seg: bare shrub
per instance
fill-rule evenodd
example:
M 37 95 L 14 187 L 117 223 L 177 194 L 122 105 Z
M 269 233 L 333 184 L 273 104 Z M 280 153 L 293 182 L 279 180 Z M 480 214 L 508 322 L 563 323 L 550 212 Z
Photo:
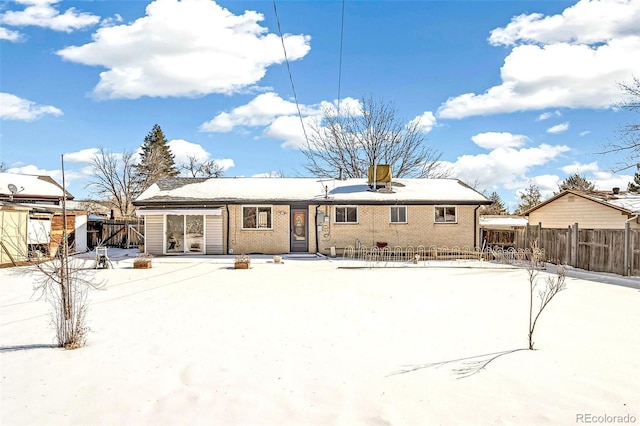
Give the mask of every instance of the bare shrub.
M 57 346 L 69 349 L 76 349 L 85 345 L 87 335 L 90 330 L 86 322 L 86 315 L 88 308 L 87 298 L 89 289 L 98 289 L 103 287 L 103 283 L 95 281 L 94 273 L 86 269 L 81 261 L 66 256 L 34 265 L 34 294 L 50 303 L 52 308 L 51 315 L 51 322 L 56 334 Z
M 546 277 L 544 288 L 538 286 L 540 268 L 544 265 L 544 251 L 538 247 L 538 242 L 534 241 L 532 245 L 532 255 L 526 267 L 529 284 L 529 319 L 528 336 L 529 350 L 534 350 L 534 344 L 533 337 L 537 322 L 544 310 L 555 296 L 561 291 L 565 289 L 566 269 L 564 265 L 558 267 L 556 276 L 550 276 Z M 534 293 L 537 288 L 539 303 L 534 307 Z

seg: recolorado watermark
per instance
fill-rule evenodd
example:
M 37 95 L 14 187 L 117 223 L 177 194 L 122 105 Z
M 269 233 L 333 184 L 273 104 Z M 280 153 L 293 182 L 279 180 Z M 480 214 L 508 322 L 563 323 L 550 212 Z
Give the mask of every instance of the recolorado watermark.
M 619 415 L 599 414 L 597 415 L 589 413 L 577 413 L 576 416 L 576 423 L 593 424 L 631 424 L 636 423 L 637 419 L 634 415 L 629 414 L 623 415 Z

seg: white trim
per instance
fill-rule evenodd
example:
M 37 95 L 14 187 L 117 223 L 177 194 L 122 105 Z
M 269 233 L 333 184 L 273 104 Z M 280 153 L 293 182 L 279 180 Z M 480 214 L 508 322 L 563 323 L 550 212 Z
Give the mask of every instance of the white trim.
M 359 224 L 359 206 L 357 205 L 335 205 L 334 208 L 334 213 L 333 217 L 334 221 L 334 224 L 341 225 Z M 356 210 L 356 221 L 354 222 L 348 221 L 346 220 L 348 217 L 346 209 L 345 211 L 345 221 L 341 222 L 337 221 L 337 209 L 339 208 L 355 208 Z
M 138 216 L 155 215 L 211 215 L 213 216 L 222 215 L 222 208 L 215 208 L 213 209 L 149 209 L 137 210 L 136 213 Z
M 408 222 L 408 211 L 407 206 L 403 205 L 392 205 L 390 206 L 389 207 L 389 223 L 392 224 L 407 224 Z M 394 208 L 400 209 L 404 209 L 404 221 L 393 221 L 392 212 Z

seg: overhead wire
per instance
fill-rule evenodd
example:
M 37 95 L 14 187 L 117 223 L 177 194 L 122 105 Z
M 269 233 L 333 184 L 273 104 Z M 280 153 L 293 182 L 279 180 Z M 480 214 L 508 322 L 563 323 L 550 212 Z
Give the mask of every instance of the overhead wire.
M 274 11 L 277 23 L 278 30 L 282 45 L 286 64 L 291 85 L 294 99 L 302 128 L 305 140 L 309 147 L 309 142 L 301 112 L 297 98 L 294 82 L 292 76 L 290 65 L 287 54 L 279 18 L 277 10 L 276 2 L 277 1 L 273 0 Z
M 342 60 L 343 54 L 344 27 L 344 18 L 345 2 L 346 1 L 342 0 L 341 22 L 340 41 L 339 60 L 338 81 L 337 106 L 337 114 L 339 115 L 340 111 L 341 89 Z

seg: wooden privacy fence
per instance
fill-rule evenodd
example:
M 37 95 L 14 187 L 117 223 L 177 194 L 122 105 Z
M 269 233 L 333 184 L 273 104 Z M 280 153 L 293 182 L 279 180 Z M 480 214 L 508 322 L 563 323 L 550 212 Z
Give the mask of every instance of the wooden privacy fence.
M 525 229 L 517 231 L 516 240 L 516 248 L 527 248 L 537 240 L 540 247 L 545 250 L 547 261 L 556 264 L 565 264 L 585 270 L 636 276 L 640 275 L 640 230 L 627 227 L 621 230 L 605 229 L 580 229 L 578 223 L 565 229 L 557 229 L 543 228 L 539 225 L 528 225 Z
M 102 222 L 98 222 L 93 229 L 89 230 L 88 237 L 88 246 L 91 248 L 101 245 L 112 247 L 125 248 L 136 247 L 144 244 L 144 224 L 142 220 L 109 220 Z

